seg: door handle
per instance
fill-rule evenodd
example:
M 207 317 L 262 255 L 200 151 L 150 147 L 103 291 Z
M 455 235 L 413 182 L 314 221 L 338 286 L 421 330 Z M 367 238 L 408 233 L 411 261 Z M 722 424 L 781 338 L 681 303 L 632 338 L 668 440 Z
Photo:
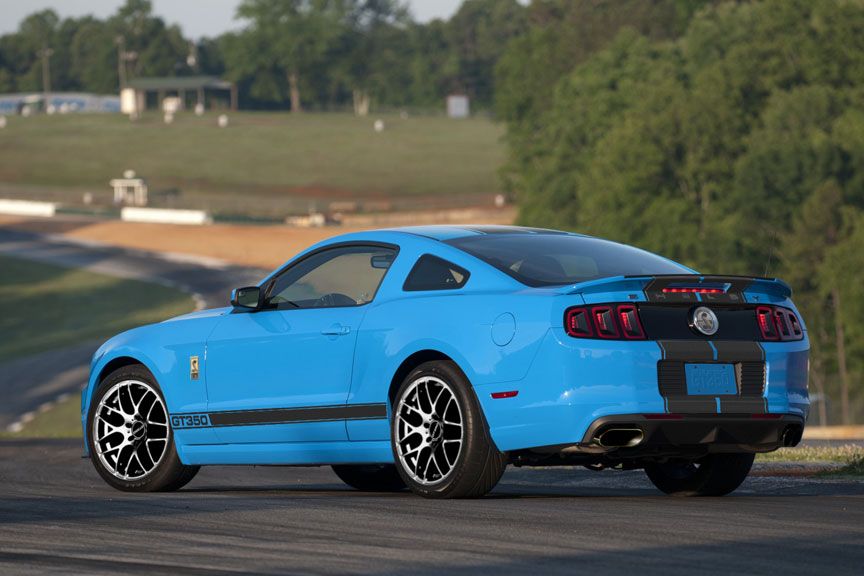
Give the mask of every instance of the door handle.
M 351 330 L 349 326 L 344 326 L 337 323 L 321 331 L 322 335 L 335 336 L 346 335 L 350 333 Z

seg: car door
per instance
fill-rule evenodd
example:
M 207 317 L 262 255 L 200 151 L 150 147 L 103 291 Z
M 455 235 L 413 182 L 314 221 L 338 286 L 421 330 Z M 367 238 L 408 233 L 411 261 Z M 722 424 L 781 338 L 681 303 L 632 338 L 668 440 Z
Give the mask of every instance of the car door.
M 210 418 L 221 442 L 313 442 L 347 440 L 345 421 L 361 414 L 362 408 L 346 406 L 350 385 L 357 332 L 368 304 L 372 301 L 396 253 L 395 246 L 350 243 L 318 250 L 291 264 L 263 285 L 263 307 L 259 310 L 234 309 L 212 332 L 207 341 L 206 377 Z

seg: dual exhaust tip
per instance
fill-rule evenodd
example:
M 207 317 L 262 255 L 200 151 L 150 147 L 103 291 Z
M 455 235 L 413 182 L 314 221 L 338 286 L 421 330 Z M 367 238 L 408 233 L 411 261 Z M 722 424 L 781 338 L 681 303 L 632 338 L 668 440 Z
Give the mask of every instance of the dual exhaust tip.
M 638 428 L 626 427 L 611 427 L 605 429 L 594 437 L 594 442 L 600 446 L 607 448 L 627 448 L 634 447 L 640 444 L 644 438 L 644 434 L 642 430 Z

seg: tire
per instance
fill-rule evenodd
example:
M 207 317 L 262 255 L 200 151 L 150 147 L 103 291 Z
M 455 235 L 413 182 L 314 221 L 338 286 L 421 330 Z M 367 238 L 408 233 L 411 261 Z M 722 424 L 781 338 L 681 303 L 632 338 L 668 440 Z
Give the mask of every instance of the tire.
M 730 493 L 737 489 L 747 477 L 754 461 L 755 453 L 736 453 L 734 454 L 711 454 L 697 461 L 684 461 L 645 465 L 645 472 L 653 484 L 664 493 L 676 496 L 722 496 Z
M 335 474 L 346 484 L 358 490 L 368 492 L 394 492 L 406 490 L 406 485 L 399 474 L 394 465 L 333 465 L 332 468 Z
M 475 498 L 483 496 L 494 488 L 506 468 L 506 457 L 495 446 L 489 436 L 485 420 L 470 383 L 456 365 L 447 361 L 432 361 L 421 365 L 408 374 L 394 398 L 391 428 L 391 442 L 397 470 L 405 484 L 416 494 L 429 498 Z
M 99 475 L 110 485 L 118 490 L 136 492 L 174 491 L 184 486 L 197 474 L 199 467 L 183 465 L 177 454 L 172 430 L 169 424 L 164 396 L 151 373 L 142 365 L 130 365 L 114 371 L 100 383 L 92 399 L 87 420 L 87 441 L 91 460 Z

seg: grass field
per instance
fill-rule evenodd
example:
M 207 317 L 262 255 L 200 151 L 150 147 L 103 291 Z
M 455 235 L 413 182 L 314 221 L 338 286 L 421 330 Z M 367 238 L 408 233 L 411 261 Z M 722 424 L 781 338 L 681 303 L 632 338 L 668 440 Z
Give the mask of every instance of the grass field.
M 829 462 L 843 465 L 839 468 L 821 473 L 820 476 L 864 476 L 864 448 L 850 444 L 839 446 L 804 446 L 792 448 L 782 448 L 773 452 L 757 455 L 757 462 Z
M 125 280 L 83 271 L 63 268 L 6 257 L 0 258 L 0 362 L 26 355 L 95 339 L 105 338 L 132 327 L 165 319 L 195 309 L 191 297 L 175 289 L 133 280 Z
M 322 199 L 361 199 L 438 198 L 458 204 L 478 195 L 490 195 L 501 191 L 497 171 L 503 159 L 502 127 L 484 118 L 454 120 L 443 117 L 416 117 L 382 116 L 387 127 L 381 134 L 372 130 L 375 117 L 359 118 L 346 114 L 230 113 L 230 127 L 218 129 L 214 113 L 199 118 L 190 113 L 177 115 L 169 126 L 153 111 L 135 123 L 120 115 L 81 115 L 13 117 L 0 133 L 0 183 L 70 190 L 70 198 L 79 201 L 82 188 L 109 194 L 108 182 L 130 168 L 150 181 L 152 190 L 179 188 L 181 202 L 226 196 L 254 210 L 254 203 L 286 198 L 302 203 Z
M 33 420 L 25 424 L 23 429 L 19 432 L 0 432 L 0 438 L 78 438 L 82 436 L 80 404 L 81 400 L 79 392 L 56 404 L 46 411 L 38 413 Z

